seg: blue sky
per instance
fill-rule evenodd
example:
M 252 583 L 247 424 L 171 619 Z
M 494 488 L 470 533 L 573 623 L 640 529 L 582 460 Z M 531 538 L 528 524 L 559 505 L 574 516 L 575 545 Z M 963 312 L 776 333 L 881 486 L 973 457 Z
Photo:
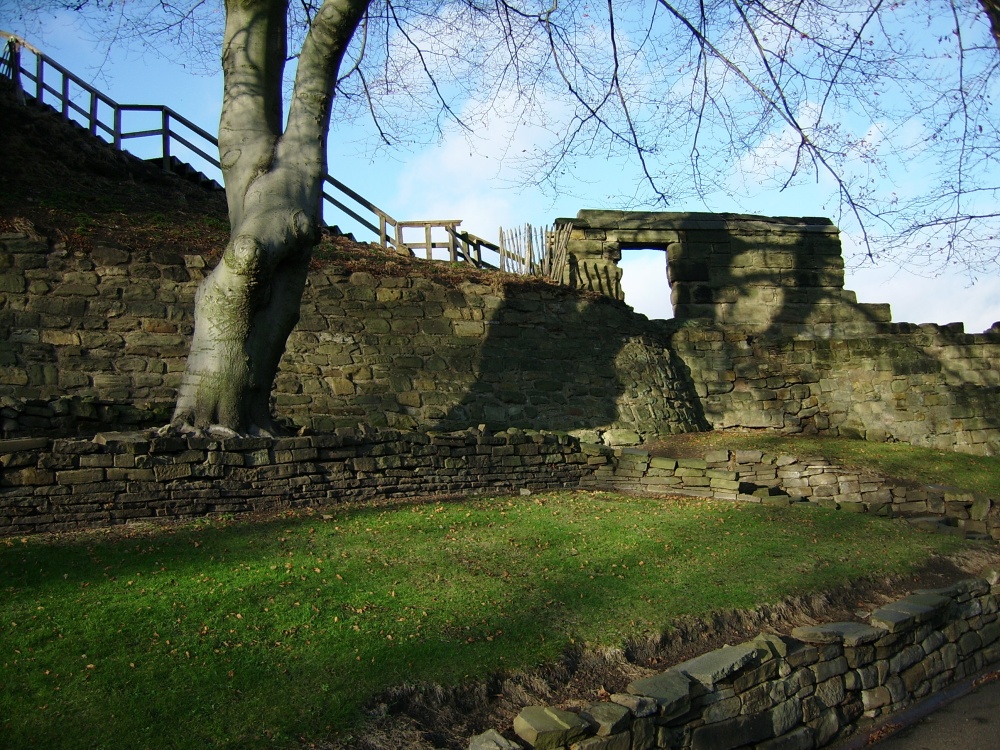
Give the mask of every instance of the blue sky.
M 515 130 L 499 116 L 471 137 L 448 129 L 437 143 L 411 152 L 371 155 L 371 133 L 360 126 L 334 127 L 329 146 L 330 172 L 398 220 L 463 219 L 462 228 L 494 242 L 500 226 L 549 225 L 558 217 L 573 216 L 581 208 L 617 207 L 635 193 L 635 165 L 626 160 L 591 159 L 576 168 L 577 180 L 563 184 L 557 197 L 519 184 L 513 158 L 541 135 L 523 124 Z M 79 29 L 72 14 L 66 14 L 47 24 L 41 39 L 28 39 L 50 56 L 121 103 L 167 105 L 210 132 L 216 131 L 221 101 L 221 74 L 210 75 L 140 51 L 116 49 L 109 55 Z M 891 264 L 874 268 L 859 262 L 857 238 L 842 234 L 848 263 L 846 288 L 856 291 L 860 302 L 890 302 L 894 321 L 947 323 L 961 320 L 970 332 L 981 331 L 1000 319 L 1000 275 L 981 276 L 972 285 L 967 275 L 957 271 L 929 278 Z M 815 184 L 779 190 L 762 188 L 750 191 L 739 201 L 719 197 L 709 206 L 693 203 L 675 206 L 673 210 L 708 210 L 791 216 L 831 216 L 830 189 L 820 180 Z M 630 250 L 622 260 L 625 301 L 649 317 L 671 316 L 663 253 Z M 328 215 L 327 220 L 352 230 L 351 221 Z M 0 17 L 0 27 L 17 34 L 22 31 Z

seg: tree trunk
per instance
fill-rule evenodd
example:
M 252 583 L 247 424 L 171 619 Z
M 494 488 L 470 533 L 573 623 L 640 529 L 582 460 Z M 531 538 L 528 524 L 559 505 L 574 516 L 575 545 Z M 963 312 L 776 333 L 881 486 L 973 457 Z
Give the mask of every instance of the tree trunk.
M 302 210 L 283 205 L 279 198 L 272 198 L 245 219 L 243 226 L 235 230 L 221 262 L 200 286 L 196 297 L 194 337 L 172 422 L 201 430 L 217 428 L 239 434 L 278 434 L 270 411 L 270 391 L 287 338 L 298 321 L 300 303 L 306 280 L 314 233 Z
M 347 47 L 366 10 L 369 0 L 325 0 L 314 16 L 300 53 L 288 119 L 282 133 L 282 84 L 286 53 L 287 0 L 227 0 L 225 37 L 223 43 L 224 97 L 219 139 L 232 235 L 221 261 L 200 286 L 196 296 L 194 337 L 171 426 L 180 431 L 208 431 L 225 434 L 276 434 L 278 430 L 270 410 L 270 391 L 288 337 L 297 322 L 312 249 L 318 239 L 330 106 L 337 73 Z

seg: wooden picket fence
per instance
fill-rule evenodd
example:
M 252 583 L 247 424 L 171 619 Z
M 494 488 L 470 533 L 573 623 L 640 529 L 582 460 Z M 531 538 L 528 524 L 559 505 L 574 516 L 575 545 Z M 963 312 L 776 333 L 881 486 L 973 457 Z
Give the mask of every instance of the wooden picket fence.
M 567 261 L 567 248 L 572 225 L 565 223 L 549 227 L 534 227 L 530 224 L 508 230 L 500 229 L 500 270 L 518 274 L 543 276 L 558 282 L 562 280 Z

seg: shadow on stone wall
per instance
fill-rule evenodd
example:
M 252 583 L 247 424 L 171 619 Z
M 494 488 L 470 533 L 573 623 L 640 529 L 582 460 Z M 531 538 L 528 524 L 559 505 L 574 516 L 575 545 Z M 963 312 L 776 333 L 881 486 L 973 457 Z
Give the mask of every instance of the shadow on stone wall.
M 688 316 L 690 326 L 714 329 L 715 333 L 689 333 L 687 346 L 678 342 L 693 370 L 705 412 L 714 427 L 776 428 L 788 432 L 829 433 L 877 441 L 896 440 L 942 449 L 994 454 L 1000 452 L 1000 376 L 994 364 L 1000 354 L 1000 330 L 969 336 L 958 326 L 891 324 L 888 305 L 858 303 L 854 293 L 843 289 L 843 266 L 839 242 L 818 242 L 807 235 L 789 243 L 751 241 L 732 234 L 722 242 L 729 250 L 691 243 L 673 253 L 671 263 L 683 280 L 674 295 L 679 314 Z M 698 341 L 715 339 L 715 347 Z
M 688 368 L 667 345 L 667 329 L 661 322 L 650 322 L 619 303 L 603 297 L 584 298 L 560 294 L 555 304 L 550 296 L 545 305 L 537 294 L 526 293 L 519 284 L 506 284 L 499 307 L 488 320 L 471 388 L 441 421 L 441 427 L 460 428 L 484 423 L 492 429 L 510 426 L 564 430 L 626 430 L 650 435 L 706 429 L 707 425 L 698 403 Z

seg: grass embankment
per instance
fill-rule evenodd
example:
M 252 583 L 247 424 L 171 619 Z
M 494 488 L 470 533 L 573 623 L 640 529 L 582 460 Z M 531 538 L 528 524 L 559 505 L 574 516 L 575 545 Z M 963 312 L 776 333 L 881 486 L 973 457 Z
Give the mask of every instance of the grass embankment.
M 4 748 L 108 748 L 275 747 L 339 732 L 356 724 L 362 705 L 394 683 L 428 681 L 448 683 L 554 659 L 570 642 L 618 645 L 627 637 L 668 629 L 672 618 L 726 608 L 748 608 L 800 592 L 841 585 L 853 579 L 902 573 L 937 553 L 953 552 L 965 541 L 914 532 L 900 521 L 807 508 L 775 509 L 753 505 L 566 492 L 533 496 L 292 515 L 261 522 L 207 521 L 179 527 L 4 540 L 0 545 L 0 663 L 3 667 L 0 727 Z

